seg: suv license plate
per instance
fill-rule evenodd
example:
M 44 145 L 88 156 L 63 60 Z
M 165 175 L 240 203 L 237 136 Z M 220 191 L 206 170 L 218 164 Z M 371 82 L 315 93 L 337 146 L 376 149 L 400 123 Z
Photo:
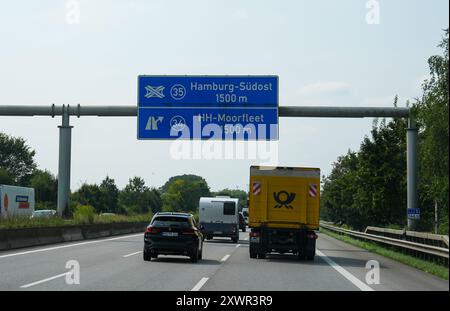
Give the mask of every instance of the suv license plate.
M 178 232 L 163 232 L 162 235 L 165 236 L 176 237 L 178 236 Z

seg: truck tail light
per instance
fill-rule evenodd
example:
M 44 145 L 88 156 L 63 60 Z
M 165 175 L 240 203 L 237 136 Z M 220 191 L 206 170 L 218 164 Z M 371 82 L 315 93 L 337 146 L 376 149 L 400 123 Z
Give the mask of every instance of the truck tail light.
M 260 233 L 258 232 L 250 232 L 250 237 L 259 237 L 260 235 Z
M 307 238 L 310 239 L 317 239 L 318 237 L 316 233 L 315 232 L 311 232 L 307 234 Z

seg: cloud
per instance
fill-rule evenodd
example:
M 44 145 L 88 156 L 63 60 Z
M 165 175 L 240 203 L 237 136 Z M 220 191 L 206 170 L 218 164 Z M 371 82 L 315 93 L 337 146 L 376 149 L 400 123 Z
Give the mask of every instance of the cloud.
M 248 15 L 247 10 L 243 9 L 239 9 L 234 12 L 233 13 L 233 18 L 238 19 L 248 19 L 249 16 Z

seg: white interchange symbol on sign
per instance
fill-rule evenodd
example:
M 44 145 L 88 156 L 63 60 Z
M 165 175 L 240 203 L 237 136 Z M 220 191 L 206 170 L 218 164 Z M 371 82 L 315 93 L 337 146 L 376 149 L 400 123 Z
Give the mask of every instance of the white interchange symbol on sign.
M 144 88 L 147 92 L 145 96 L 147 98 L 155 97 L 160 98 L 164 98 L 164 96 L 163 92 L 165 87 L 163 86 L 159 86 L 155 87 L 148 85 Z

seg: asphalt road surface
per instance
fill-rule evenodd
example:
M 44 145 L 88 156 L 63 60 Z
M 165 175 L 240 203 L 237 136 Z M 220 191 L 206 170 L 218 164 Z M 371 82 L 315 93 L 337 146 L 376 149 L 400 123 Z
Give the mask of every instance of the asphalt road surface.
M 250 259 L 248 249 L 248 233 L 241 233 L 239 244 L 233 244 L 229 239 L 217 239 L 204 242 L 203 260 L 192 264 L 187 257 L 161 256 L 156 260 L 145 263 L 142 258 L 143 234 L 121 236 L 111 238 L 59 244 L 0 252 L 0 290 L 180 290 L 184 291 L 197 290 L 221 291 L 226 290 L 309 291 L 316 290 L 320 291 L 401 290 L 449 290 L 449 283 L 445 280 L 359 248 L 344 243 L 323 234 L 319 234 L 318 244 L 318 253 L 314 261 L 299 261 L 292 255 L 273 254 L 264 259 Z M 376 281 L 376 274 L 371 273 L 373 265 L 366 268 L 368 260 L 375 260 L 379 265 L 379 284 L 368 284 L 365 277 L 369 273 L 369 283 Z M 71 271 L 76 271 L 76 265 L 65 266 L 71 260 L 78 262 L 80 274 L 79 284 L 70 284 L 75 280 Z

